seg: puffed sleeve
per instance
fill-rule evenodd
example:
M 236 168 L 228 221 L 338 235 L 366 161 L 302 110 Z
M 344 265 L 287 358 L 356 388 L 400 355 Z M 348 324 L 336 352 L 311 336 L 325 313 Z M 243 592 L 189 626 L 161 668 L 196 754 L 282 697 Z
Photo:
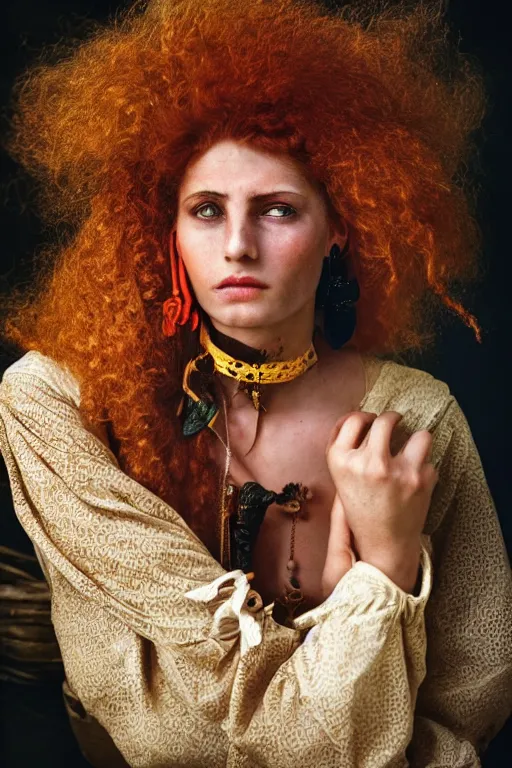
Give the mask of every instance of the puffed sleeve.
M 431 561 L 426 539 L 422 549 L 422 577 L 418 596 L 406 594 L 378 569 L 360 561 L 342 578 L 327 601 L 297 619 L 295 628 L 285 628 L 272 619 L 270 607 L 261 605 L 242 571 L 225 572 L 175 510 L 121 471 L 113 454 L 81 421 L 78 387 L 47 359 L 33 351 L 7 371 L 0 386 L 0 445 L 9 474 L 16 514 L 43 558 L 52 585 L 52 614 L 69 684 L 87 710 L 106 728 L 130 765 L 144 767 L 202 765 L 211 768 L 309 768 L 407 766 L 405 752 L 411 738 L 417 691 L 425 675 L 425 634 L 424 613 L 432 582 Z
M 444 438 L 447 443 L 440 469 L 437 498 L 429 525 L 433 550 L 432 554 L 434 578 L 432 591 L 425 613 L 428 642 L 427 653 L 427 675 L 419 690 L 413 738 L 407 754 L 413 768 L 468 768 L 480 765 L 479 755 L 502 727 L 512 710 L 512 582 L 510 566 L 495 506 L 487 485 L 481 461 L 465 416 L 453 397 L 443 421 Z

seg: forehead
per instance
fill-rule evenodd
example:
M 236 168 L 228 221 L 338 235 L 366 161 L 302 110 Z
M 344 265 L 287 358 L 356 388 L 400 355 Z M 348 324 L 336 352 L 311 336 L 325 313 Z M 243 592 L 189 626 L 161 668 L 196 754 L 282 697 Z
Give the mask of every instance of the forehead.
M 311 191 L 313 187 L 299 163 L 285 153 L 280 154 L 267 152 L 254 145 L 228 140 L 223 140 L 216 143 L 189 165 L 184 176 L 180 189 L 182 195 L 193 192 L 197 189 L 214 189 L 221 192 L 235 189 L 260 192 L 264 186 L 287 183 L 300 191 Z

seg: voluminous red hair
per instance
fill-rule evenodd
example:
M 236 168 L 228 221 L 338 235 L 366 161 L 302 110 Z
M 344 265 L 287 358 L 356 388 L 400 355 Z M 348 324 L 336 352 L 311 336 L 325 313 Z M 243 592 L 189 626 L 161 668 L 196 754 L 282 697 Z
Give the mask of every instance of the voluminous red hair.
M 65 245 L 47 250 L 37 265 L 37 279 L 29 290 L 15 292 L 5 304 L 2 337 L 22 350 L 36 349 L 69 367 L 81 382 L 81 410 L 91 424 L 107 423 L 122 466 L 133 477 L 174 506 L 212 549 L 216 505 L 216 473 L 209 457 L 210 434 L 184 441 L 176 416 L 184 364 L 197 345 L 187 330 L 171 340 L 161 335 L 162 303 L 172 294 L 167 239 L 176 213 L 177 190 L 188 163 L 217 140 L 226 137 L 250 141 L 270 151 L 286 152 L 301 162 L 327 192 L 334 214 L 348 225 L 354 271 L 361 289 L 354 343 L 361 351 L 381 354 L 421 348 L 433 340 L 433 312 L 443 301 L 481 336 L 474 318 L 448 293 L 448 281 L 478 278 L 479 231 L 472 214 L 472 201 L 463 174 L 484 107 L 482 80 L 471 63 L 452 46 L 439 2 L 403 3 L 380 11 L 374 2 L 362 2 L 334 12 L 310 0 L 156 0 L 136 6 L 66 54 L 56 63 L 44 63 L 26 74 L 17 88 L 10 151 L 40 183 L 43 216 L 71 232 Z

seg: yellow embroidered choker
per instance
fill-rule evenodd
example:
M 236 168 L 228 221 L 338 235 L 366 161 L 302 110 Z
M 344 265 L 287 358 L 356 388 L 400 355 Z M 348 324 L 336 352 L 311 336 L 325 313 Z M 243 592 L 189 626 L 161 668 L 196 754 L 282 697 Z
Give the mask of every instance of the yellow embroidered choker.
M 237 359 L 224 352 L 211 341 L 206 325 L 202 322 L 200 334 L 200 343 L 213 360 L 215 371 L 244 383 L 241 388 L 250 396 L 254 406 L 258 411 L 262 407 L 260 385 L 286 383 L 298 377 L 315 365 L 318 359 L 314 346 L 311 344 L 304 354 L 292 360 L 284 361 L 274 361 L 259 363 L 248 363 Z

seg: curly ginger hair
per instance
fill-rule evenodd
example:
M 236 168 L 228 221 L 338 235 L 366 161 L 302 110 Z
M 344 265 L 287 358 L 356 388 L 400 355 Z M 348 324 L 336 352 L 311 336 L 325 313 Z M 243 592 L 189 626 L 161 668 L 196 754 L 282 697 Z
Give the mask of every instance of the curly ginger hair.
M 24 75 L 17 88 L 9 150 L 39 183 L 43 216 L 53 224 L 65 223 L 72 233 L 65 244 L 46 251 L 30 289 L 15 291 L 3 306 L 2 337 L 23 351 L 35 349 L 66 365 L 81 383 L 81 412 L 91 425 L 106 423 L 122 469 L 176 508 L 214 553 L 218 473 L 209 455 L 211 431 L 184 440 L 176 411 L 182 392 L 182 370 L 198 342 L 185 327 L 172 339 L 161 335 L 162 305 L 172 291 L 167 236 L 175 220 L 178 188 L 189 163 L 220 138 L 247 140 L 270 152 L 287 152 L 325 189 L 334 219 L 341 216 L 349 232 L 354 272 L 362 289 L 353 344 L 362 352 L 382 354 L 422 348 L 432 340 L 433 297 L 455 311 L 481 340 L 476 320 L 447 292 L 447 281 L 477 278 L 480 232 L 472 211 L 472 193 L 459 169 L 464 168 L 486 105 L 481 78 L 474 66 L 451 45 L 438 1 L 381 8 L 369 1 L 331 11 L 310 0 L 155 0 L 138 4 L 54 62 L 41 64 Z

